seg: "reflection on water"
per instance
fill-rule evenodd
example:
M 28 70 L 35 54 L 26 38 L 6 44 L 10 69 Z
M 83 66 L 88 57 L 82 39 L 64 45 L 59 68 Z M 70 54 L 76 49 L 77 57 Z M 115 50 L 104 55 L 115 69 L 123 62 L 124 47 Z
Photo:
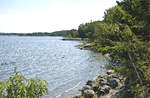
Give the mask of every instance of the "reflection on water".
M 82 42 L 76 41 L 62 41 L 60 37 L 27 37 L 5 36 L 0 36 L 0 80 L 4 80 L 8 79 L 9 76 L 13 74 L 13 69 L 16 65 L 18 67 L 18 71 L 22 74 L 29 78 L 32 77 L 37 77 L 45 80 L 48 81 L 50 94 L 44 97 L 45 98 L 52 98 L 57 95 L 61 94 L 61 98 L 66 98 L 66 96 L 70 96 L 75 94 L 79 92 L 78 90 L 84 85 L 87 80 L 90 80 L 94 78 L 99 74 L 103 74 L 104 72 L 105 71 L 99 68 L 104 65 L 105 61 L 104 57 L 101 54 L 92 52 L 93 51 L 85 50 L 80 50 L 73 46 L 80 44 Z M 77 83 L 81 83 L 75 88 L 70 90 L 69 92 L 63 93 L 66 90 L 73 87 L 73 86 L 79 84 Z

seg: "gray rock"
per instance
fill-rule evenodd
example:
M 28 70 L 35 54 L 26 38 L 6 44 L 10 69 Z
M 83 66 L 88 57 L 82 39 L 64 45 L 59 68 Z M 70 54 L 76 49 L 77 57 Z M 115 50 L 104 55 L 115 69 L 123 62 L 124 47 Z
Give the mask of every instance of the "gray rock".
M 114 73 L 114 70 L 108 70 L 107 73 L 109 75 Z
M 104 78 L 104 76 L 99 75 L 97 78 L 99 79 Z
M 105 94 L 104 90 L 100 89 L 99 89 L 97 93 L 98 96 L 104 96 Z
M 105 54 L 104 56 L 107 60 L 111 60 L 110 54 L 106 53 L 108 54 Z
M 87 83 L 87 85 L 91 86 L 96 93 L 99 87 L 98 83 L 96 81 L 92 81 L 90 79 Z
M 114 89 L 115 88 L 118 86 L 118 83 L 116 79 L 112 78 L 108 80 L 108 85 L 112 88 Z
M 102 87 L 101 86 L 101 90 L 100 88 L 97 93 L 99 97 L 100 96 L 104 96 L 104 95 L 109 93 L 110 89 L 110 87 L 106 85 Z
M 85 98 L 93 98 L 93 97 L 95 94 L 96 93 L 92 90 L 85 90 L 83 95 L 84 97 Z
M 102 87 L 103 90 L 105 94 L 108 94 L 110 90 L 110 87 L 106 85 Z
M 93 84 L 92 87 L 95 93 L 96 92 L 97 92 L 99 88 L 99 86 L 96 82 L 96 84 Z
M 89 43 L 84 46 L 82 47 L 87 48 L 91 48 L 91 44 Z
M 87 85 L 92 86 L 92 82 L 94 82 L 92 80 L 88 80 L 86 84 Z
M 97 85 L 99 84 L 95 81 L 93 81 L 89 80 L 87 83 L 87 85 L 92 86 L 92 87 L 96 85 Z
M 108 81 L 103 78 L 102 78 L 98 80 L 100 81 L 99 82 L 100 86 L 103 86 L 109 84 L 106 82 Z
M 87 85 L 86 84 L 83 88 L 83 90 L 91 89 L 91 86 Z
M 91 88 L 91 86 L 87 85 L 86 85 L 80 90 L 82 94 L 83 94 L 85 90 L 90 90 Z
M 119 76 L 115 74 L 112 74 L 112 78 L 115 78 L 119 79 Z
M 87 44 L 81 47 L 79 47 L 82 51 L 83 49 L 86 50 L 93 48 L 92 47 L 90 43 L 87 43 Z

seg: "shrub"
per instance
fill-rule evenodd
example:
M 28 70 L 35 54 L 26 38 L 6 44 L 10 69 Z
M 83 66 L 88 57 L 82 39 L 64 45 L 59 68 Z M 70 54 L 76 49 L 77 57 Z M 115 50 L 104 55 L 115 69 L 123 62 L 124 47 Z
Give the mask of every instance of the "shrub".
M 44 80 L 30 78 L 32 79 L 28 79 L 26 78 L 22 75 L 18 74 L 17 70 L 16 72 L 16 67 L 14 70 L 14 75 L 9 78 L 9 80 L 5 81 L 0 81 L 0 98 L 39 98 L 39 97 L 44 95 L 47 94 L 48 94 L 47 82 Z

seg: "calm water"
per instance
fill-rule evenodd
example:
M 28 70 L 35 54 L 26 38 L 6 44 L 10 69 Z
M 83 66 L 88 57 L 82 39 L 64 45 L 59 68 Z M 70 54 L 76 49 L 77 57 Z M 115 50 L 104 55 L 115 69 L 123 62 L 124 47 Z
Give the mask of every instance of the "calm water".
M 76 41 L 62 41 L 60 37 L 28 37 L 6 36 L 0 36 L 0 80 L 7 80 L 9 76 L 13 74 L 13 70 L 16 65 L 18 68 L 19 73 L 25 75 L 25 77 L 29 78 L 33 77 L 37 77 L 45 80 L 48 81 L 49 85 L 48 84 L 50 94 L 46 96 L 43 97 L 46 98 L 52 98 L 58 95 L 61 95 L 60 98 L 66 98 L 75 94 L 79 93 L 79 91 L 78 91 L 86 82 L 88 80 L 94 79 L 98 74 L 102 74 L 105 72 L 99 67 L 104 66 L 105 61 L 104 57 L 100 54 L 87 50 L 80 50 L 73 46 L 80 44 L 82 42 Z M 73 86 L 78 85 L 78 87 L 67 92 L 66 90 L 73 87 Z M 65 93 L 63 92 L 66 91 Z

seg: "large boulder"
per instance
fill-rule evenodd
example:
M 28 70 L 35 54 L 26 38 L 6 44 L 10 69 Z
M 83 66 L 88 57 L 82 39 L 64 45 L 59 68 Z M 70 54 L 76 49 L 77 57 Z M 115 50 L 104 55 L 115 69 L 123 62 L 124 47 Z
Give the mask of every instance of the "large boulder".
M 113 89 L 117 87 L 118 85 L 118 81 L 116 79 L 112 78 L 110 79 L 108 79 L 108 85 Z
M 84 97 L 85 98 L 93 98 L 95 94 L 96 93 L 92 90 L 85 90 L 83 95 Z

